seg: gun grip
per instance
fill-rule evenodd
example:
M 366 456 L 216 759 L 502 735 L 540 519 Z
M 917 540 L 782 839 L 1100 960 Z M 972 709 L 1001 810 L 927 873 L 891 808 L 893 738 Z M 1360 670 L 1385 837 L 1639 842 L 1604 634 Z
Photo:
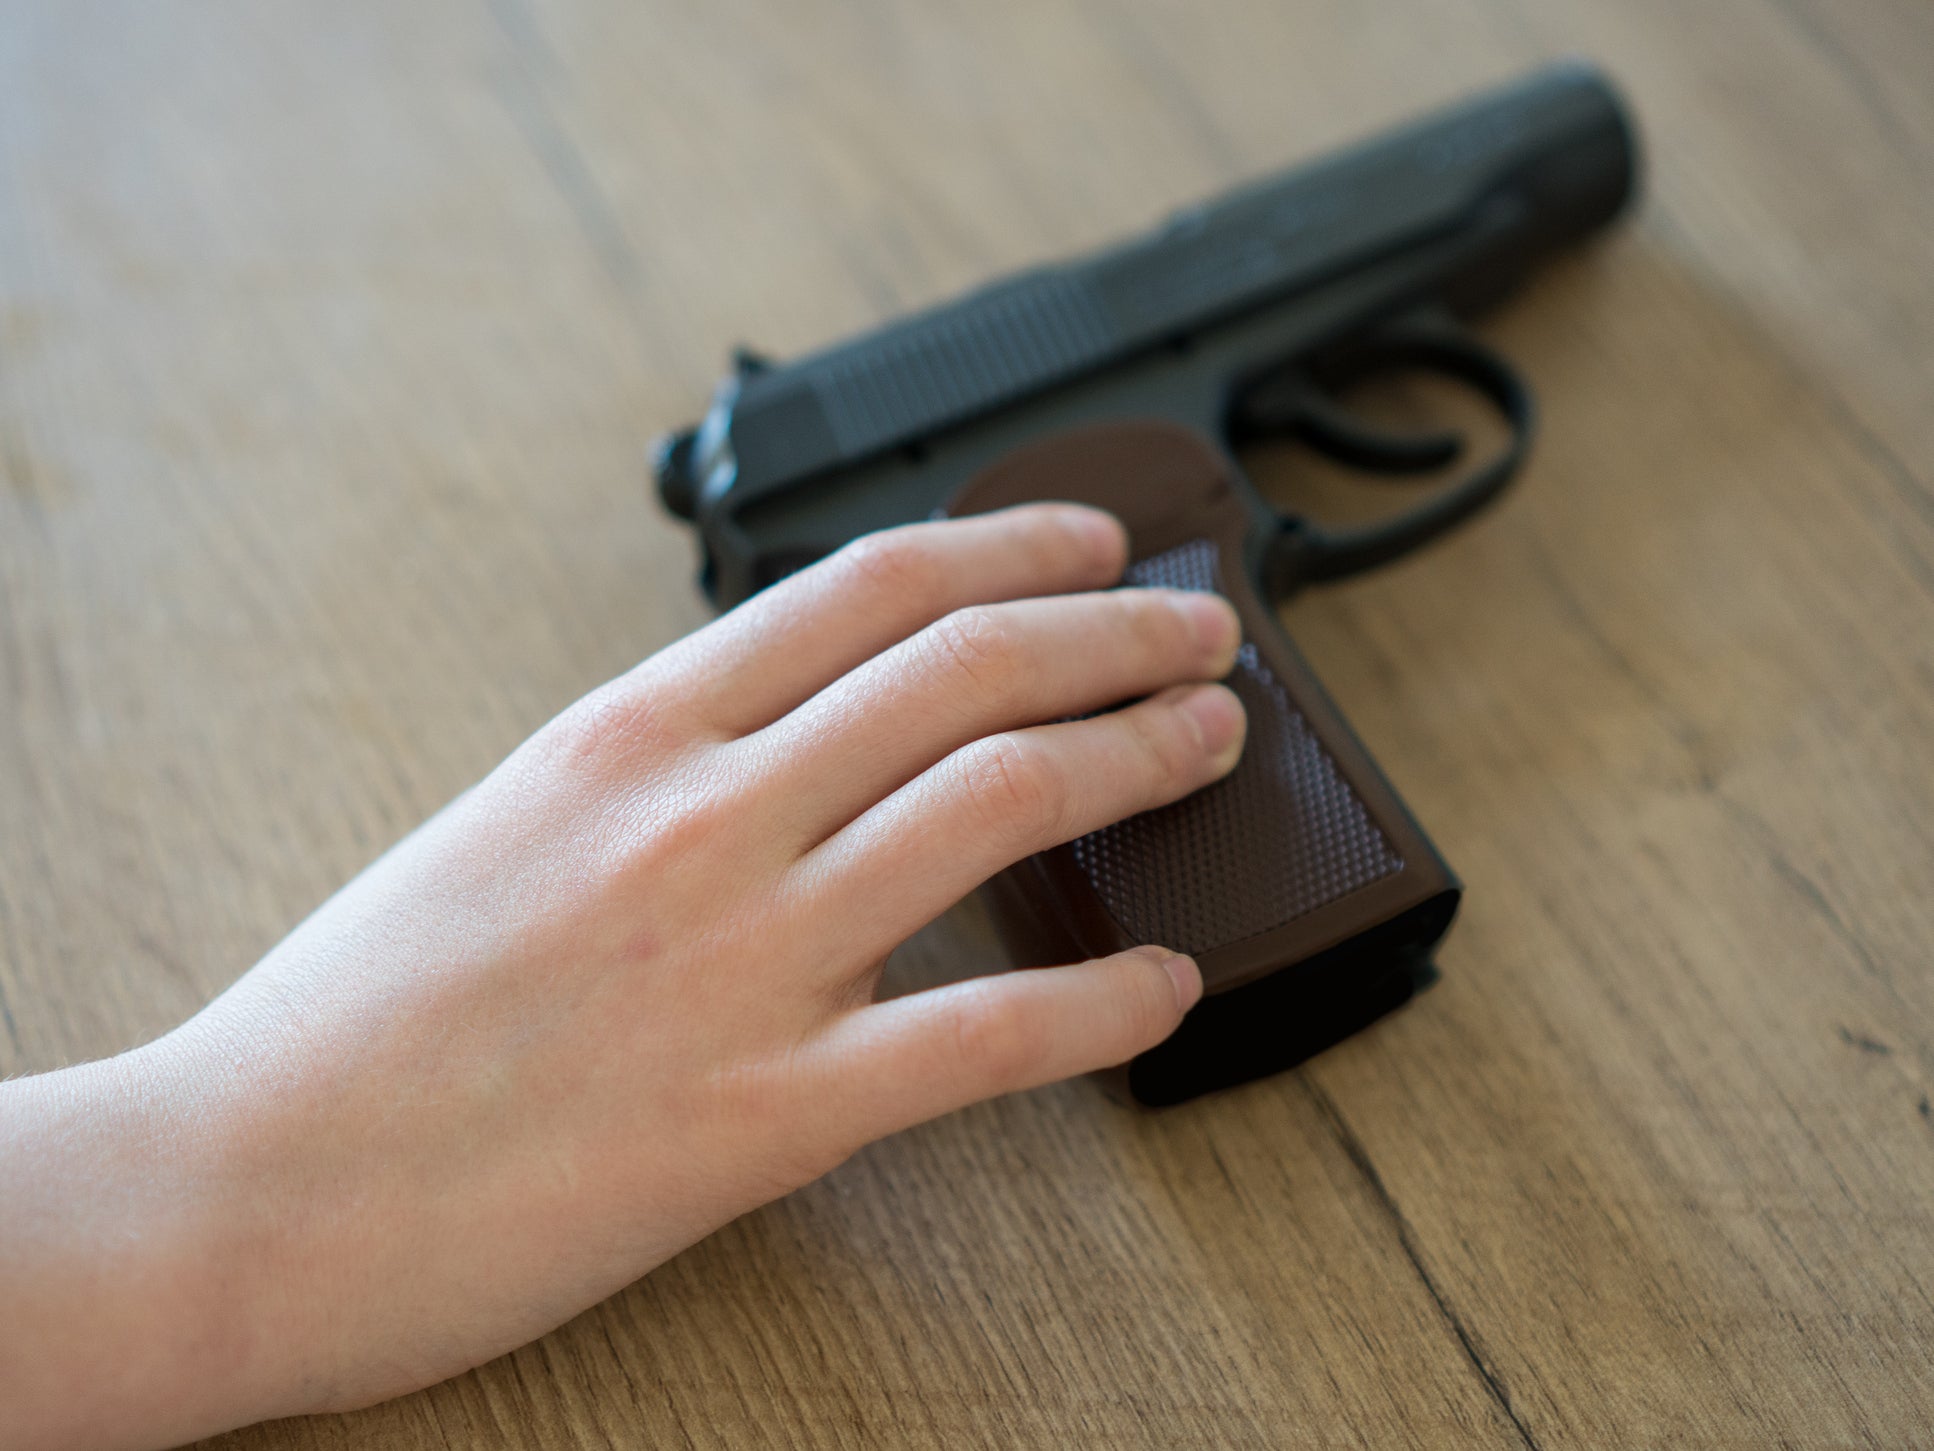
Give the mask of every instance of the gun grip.
M 1229 777 L 1191 796 L 1027 859 L 997 877 L 984 889 L 998 929 L 1017 967 L 1047 966 L 1154 942 L 1191 953 L 1202 968 L 1206 994 L 1169 1039 L 1125 1065 L 1115 1083 L 1142 1104 L 1169 1104 L 1287 1068 L 1369 1024 L 1435 978 L 1428 956 L 1451 922 L 1462 889 L 1283 632 L 1258 580 L 1269 519 L 1222 448 L 1182 425 L 1150 418 L 1081 427 L 1011 451 L 968 481 L 946 512 L 967 515 L 1037 500 L 1068 500 L 1102 507 L 1122 519 L 1132 538 L 1126 584 L 1216 590 L 1231 601 L 1241 618 L 1245 643 L 1229 680 L 1248 711 L 1249 733 L 1242 760 Z

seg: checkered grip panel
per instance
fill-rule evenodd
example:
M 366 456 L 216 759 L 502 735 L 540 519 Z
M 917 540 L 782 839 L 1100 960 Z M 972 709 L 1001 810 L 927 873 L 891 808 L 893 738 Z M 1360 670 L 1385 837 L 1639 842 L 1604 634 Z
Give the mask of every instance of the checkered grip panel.
M 1088 835 L 1073 843 L 1075 859 L 1112 915 L 1130 936 L 1195 954 L 1258 935 L 1401 870 L 1404 864 L 1252 643 L 1245 643 L 1228 682 L 1248 712 L 1249 734 L 1243 757 L 1231 776 L 1183 800 Z M 1126 584 L 1214 591 L 1219 548 L 1209 540 L 1195 540 L 1129 567 Z

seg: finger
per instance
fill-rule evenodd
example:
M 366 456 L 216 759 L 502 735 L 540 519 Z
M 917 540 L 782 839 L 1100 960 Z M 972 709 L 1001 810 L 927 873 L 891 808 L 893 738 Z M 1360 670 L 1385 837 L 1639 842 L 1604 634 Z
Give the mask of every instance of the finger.
M 961 519 L 907 525 L 863 536 L 820 562 L 773 585 L 646 663 L 652 689 L 672 688 L 686 694 L 717 733 L 735 737 L 768 725 L 847 672 L 935 620 L 967 605 L 1107 587 L 1118 579 L 1126 561 L 1127 537 L 1121 524 L 1102 511 L 1070 504 L 1038 504 Z
M 1175 687 L 1117 712 L 984 737 L 959 749 L 805 855 L 796 868 L 834 921 L 845 923 L 853 956 L 881 956 L 999 870 L 1023 857 L 1180 798 L 1228 773 L 1239 757 L 1246 723 L 1240 701 L 1222 685 Z
M 982 736 L 1091 711 L 1176 684 L 1220 678 L 1231 670 L 1240 640 L 1240 624 L 1228 602 L 1212 594 L 1166 590 L 1125 590 L 996 604 L 956 611 L 850 672 L 760 734 L 758 756 L 767 764 L 775 798 L 795 802 L 802 845 L 815 843 L 953 751 Z
M 1017 971 L 965 981 L 861 1008 L 839 1019 L 817 1043 L 833 1111 L 865 1142 L 974 1102 L 1124 1062 L 1167 1038 L 1201 995 L 1201 975 L 1192 960 L 1159 947 L 1146 947 L 1070 966 Z

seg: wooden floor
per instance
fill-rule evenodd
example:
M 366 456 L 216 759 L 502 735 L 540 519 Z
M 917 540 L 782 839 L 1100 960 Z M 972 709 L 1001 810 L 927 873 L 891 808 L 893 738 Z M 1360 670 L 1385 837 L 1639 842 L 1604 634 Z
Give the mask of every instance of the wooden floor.
M 39 1069 L 143 1041 L 195 1010 L 318 901 L 577 694 L 701 621 L 687 541 L 643 488 L 647 441 L 696 414 L 735 340 L 789 354 L 1006 269 L 1122 235 L 1172 207 L 1563 51 L 1596 56 L 1627 85 L 1650 138 L 1646 204 L 1622 234 L 1546 275 L 1486 328 L 1540 390 L 1548 428 L 1520 490 L 1486 522 L 1417 561 L 1294 606 L 1292 629 L 1470 889 L 1434 992 L 1301 1071 L 1154 1116 L 1117 1109 L 1085 1081 L 982 1107 L 873 1148 L 821 1183 L 738 1223 L 536 1345 L 450 1384 L 363 1414 L 238 1432 L 225 1447 L 1934 1446 L 1934 8 L 1908 0 L 1627 0 L 1171 3 L 414 0 L 410 3 L 7 3 L 0 7 L 0 1072 Z M 907 950 L 915 978 L 991 961 L 986 924 L 963 908 Z

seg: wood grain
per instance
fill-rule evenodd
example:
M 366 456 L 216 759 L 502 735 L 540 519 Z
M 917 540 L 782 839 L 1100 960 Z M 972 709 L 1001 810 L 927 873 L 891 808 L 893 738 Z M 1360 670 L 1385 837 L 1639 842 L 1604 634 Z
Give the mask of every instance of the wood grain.
M 1432 994 L 1301 1071 L 1156 1116 L 1126 1113 L 1078 1082 L 973 1110 L 874 1147 L 816 1186 L 740 1222 L 537 1344 L 447 1385 L 368 1412 L 236 1432 L 224 1446 L 1934 1446 L 1934 96 L 1934 11 L 1899 0 L 1628 0 L 1025 4 L 445 0 L 325 5 L 89 2 L 0 9 L 0 1072 L 35 1070 L 140 1042 L 189 1014 L 341 882 L 575 695 L 700 621 L 686 542 L 642 490 L 646 440 L 697 412 L 731 341 L 794 352 L 1021 263 L 1105 241 L 1180 203 L 1566 50 L 1596 55 L 1629 87 L 1649 138 L 1646 208 L 1623 234 L 1541 278 L 1490 327 L 1545 398 L 1547 433 L 1518 494 L 1450 546 L 1293 607 L 1291 628 L 1471 889 Z M 915 939 L 897 970 L 917 982 L 991 963 L 991 937 L 971 906 Z M 1269 487 L 1295 490 L 1296 461 L 1268 459 Z

